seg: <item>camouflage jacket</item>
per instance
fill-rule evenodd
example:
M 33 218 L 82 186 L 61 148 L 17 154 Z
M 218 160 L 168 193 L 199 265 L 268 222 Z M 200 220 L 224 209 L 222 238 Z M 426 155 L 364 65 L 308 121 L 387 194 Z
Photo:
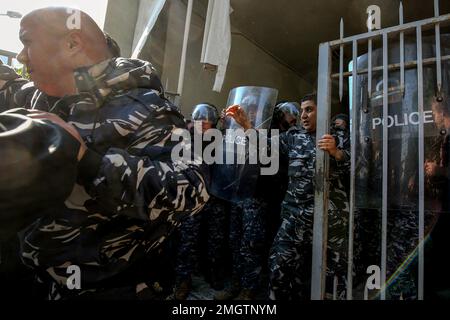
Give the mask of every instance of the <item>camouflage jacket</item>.
M 185 127 L 185 121 L 178 109 L 165 99 L 161 83 L 150 64 L 140 60 L 117 58 L 90 67 L 77 70 L 75 76 L 79 94 L 56 100 L 37 91 L 32 95 L 31 108 L 53 112 L 75 127 L 83 138 L 89 149 L 78 165 L 78 183 L 63 207 L 41 218 L 21 233 L 22 258 L 24 262 L 54 280 L 64 289 L 68 265 L 79 265 L 82 275 L 82 289 L 96 288 L 99 282 L 119 274 L 137 261 L 141 261 L 157 248 L 185 216 L 198 213 L 209 198 L 202 173 L 195 164 L 171 161 L 171 150 L 177 142 L 171 142 L 171 136 L 174 131 Z
M 314 180 L 315 172 L 316 150 L 317 146 L 315 133 L 311 134 L 299 127 L 292 127 L 286 132 L 280 135 L 280 152 L 282 157 L 286 157 L 288 161 L 288 173 L 289 179 L 288 188 L 283 203 L 295 207 L 302 203 L 314 200 Z M 333 135 L 337 141 L 338 148 L 344 151 L 345 157 L 345 161 L 337 161 L 332 157 L 330 157 L 330 195 L 337 189 L 341 189 L 345 192 L 342 182 L 342 178 L 349 173 L 350 161 L 350 143 L 348 135 L 341 134 L 337 130 Z

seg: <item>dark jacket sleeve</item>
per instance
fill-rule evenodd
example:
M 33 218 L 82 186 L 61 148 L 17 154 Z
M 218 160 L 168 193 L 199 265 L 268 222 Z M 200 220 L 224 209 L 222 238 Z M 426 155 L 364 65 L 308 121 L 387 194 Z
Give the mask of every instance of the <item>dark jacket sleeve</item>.
M 0 112 L 19 107 L 23 106 L 17 104 L 14 98 L 15 94 L 22 88 L 22 86 L 28 83 L 28 80 L 21 78 L 13 69 L 8 66 L 0 65 Z
M 171 142 L 171 136 L 175 130 L 180 130 L 179 121 L 182 116 L 177 112 L 161 108 L 146 118 L 146 120 L 133 135 L 129 147 L 125 149 L 111 148 L 103 155 L 97 154 L 94 150 L 89 150 L 79 164 L 79 180 L 98 204 L 112 214 L 123 214 L 136 218 L 153 221 L 159 219 L 172 219 L 174 214 L 194 214 L 200 211 L 209 198 L 205 184 L 205 180 L 198 166 L 191 162 L 180 159 L 173 162 L 170 158 L 170 153 L 177 142 Z

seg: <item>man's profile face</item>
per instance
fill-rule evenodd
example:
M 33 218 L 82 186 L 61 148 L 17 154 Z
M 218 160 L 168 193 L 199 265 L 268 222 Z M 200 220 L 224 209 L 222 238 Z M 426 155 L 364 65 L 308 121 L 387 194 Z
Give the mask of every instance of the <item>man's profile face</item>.
M 304 101 L 301 105 L 301 121 L 302 125 L 307 132 L 311 132 L 311 133 L 316 131 L 316 125 L 317 107 L 314 101 L 310 100 L 306 101 Z
M 282 130 L 286 131 L 293 126 L 297 125 L 297 117 L 289 113 L 284 113 L 284 115 L 281 121 L 280 126 Z
M 202 121 L 202 127 L 203 133 L 207 131 L 208 130 L 213 128 L 213 124 L 209 121 Z
M 335 126 L 336 128 L 340 128 L 345 130 L 347 126 L 347 124 L 345 120 L 341 119 L 336 119 L 335 122 Z
M 203 120 L 193 120 L 192 123 L 193 126 L 197 131 L 198 132 L 204 133 L 208 130 L 213 128 L 214 127 L 212 122 Z
M 25 65 L 31 79 L 39 89 L 52 96 L 62 96 L 68 93 L 60 92 L 57 88 L 61 86 L 59 82 L 69 73 L 71 76 L 73 71 L 70 66 L 70 59 L 67 55 L 65 48 L 66 43 L 63 35 L 51 32 L 48 28 L 39 23 L 32 17 L 26 17 L 21 21 L 21 25 L 19 37 L 24 47 L 17 57 L 19 61 Z
M 254 106 L 250 106 L 248 109 L 248 116 L 251 121 L 255 121 L 255 120 L 257 116 L 257 108 Z
M 250 105 L 246 107 L 246 111 L 248 119 L 250 122 L 252 126 L 254 126 L 256 125 L 257 111 L 257 106 L 255 105 Z

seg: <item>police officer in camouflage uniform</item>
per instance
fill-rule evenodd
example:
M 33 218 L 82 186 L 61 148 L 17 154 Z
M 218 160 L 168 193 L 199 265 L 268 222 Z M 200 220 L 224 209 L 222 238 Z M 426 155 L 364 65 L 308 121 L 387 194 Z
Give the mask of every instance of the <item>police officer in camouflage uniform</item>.
M 67 29 L 66 21 L 73 9 L 63 8 L 44 8 L 32 12 L 22 19 L 20 35 L 24 48 L 18 56 L 19 61 L 25 64 L 37 88 L 31 101 L 30 117 L 51 121 L 69 132 L 79 144 L 77 182 L 70 197 L 57 208 L 53 208 L 20 233 L 22 261 L 37 274 L 41 282 L 49 285 L 49 299 L 77 297 L 104 296 L 125 298 L 125 294 L 134 297 L 146 287 L 149 269 L 156 263 L 154 255 L 168 236 L 187 216 L 199 213 L 209 198 L 203 173 L 195 163 L 171 158 L 171 151 L 178 142 L 170 140 L 173 130 L 185 128 L 185 121 L 179 110 L 165 98 L 161 83 L 150 63 L 139 60 L 112 57 L 103 33 L 87 14 L 80 12 L 80 29 Z M 81 290 L 71 290 L 67 287 L 68 269 L 73 264 L 80 268 Z
M 269 207 L 272 211 L 275 206 L 272 202 L 277 200 L 277 195 L 272 188 L 275 182 L 280 182 L 275 177 L 259 175 L 254 196 L 232 205 L 230 216 L 230 237 L 229 241 L 232 254 L 233 265 L 231 285 L 223 291 L 216 294 L 215 299 L 220 300 L 228 300 L 234 298 L 238 300 L 251 300 L 255 298 L 256 293 L 260 286 L 260 277 L 263 265 L 263 260 L 268 228 L 268 214 L 273 216 L 274 212 L 269 212 Z M 278 104 L 274 110 L 271 128 L 284 131 L 297 122 L 299 112 L 294 104 L 288 102 Z M 232 117 L 246 130 L 253 127 L 251 109 L 248 116 L 241 106 L 232 106 L 227 109 L 227 115 Z M 272 217 L 271 222 L 277 223 L 276 219 Z M 276 187 L 281 189 L 281 184 Z
M 348 203 L 346 192 L 341 180 L 342 175 L 348 174 L 350 156 L 349 149 L 349 141 L 339 141 L 343 137 L 339 135 L 325 135 L 316 143 L 316 118 L 317 108 L 315 95 L 308 95 L 302 99 L 301 108 L 301 117 L 302 127 L 293 127 L 280 136 L 280 155 L 287 157 L 289 162 L 288 174 L 289 178 L 288 190 L 283 201 L 281 215 L 282 223 L 273 243 L 269 260 L 270 274 L 270 298 L 278 300 L 305 299 L 309 298 L 310 286 L 314 205 L 314 183 L 316 149 L 318 148 L 329 153 L 331 170 L 330 177 L 330 190 L 328 244 L 328 274 L 334 284 L 337 280 L 338 287 L 337 296 L 342 298 L 345 285 L 347 237 Z M 336 147 L 342 145 L 342 150 Z
M 340 149 L 345 149 L 343 144 L 348 142 L 350 139 L 349 123 L 349 119 L 348 115 L 344 114 L 338 114 L 333 117 L 331 124 L 330 132 L 337 136 L 341 136 L 337 140 L 338 145 L 336 146 Z M 350 175 L 348 174 L 341 177 L 344 185 L 347 195 L 350 196 Z
M 288 177 L 287 173 L 288 167 L 288 162 L 286 157 L 279 157 L 279 170 L 275 175 L 267 176 L 262 176 L 263 179 L 267 180 L 266 184 L 269 190 L 267 197 L 268 205 L 267 230 L 266 245 L 267 249 L 265 252 L 268 261 L 269 250 L 271 246 L 280 226 L 281 222 L 280 213 L 281 215 L 281 204 L 287 191 L 288 183 Z M 300 121 L 300 105 L 296 102 L 283 101 L 278 103 L 273 112 L 273 117 L 271 125 L 271 129 L 278 129 L 280 134 L 287 131 L 290 127 L 299 125 Z M 272 186 L 276 186 L 275 190 L 273 190 Z
M 257 189 L 252 196 L 243 200 L 232 203 L 230 210 L 229 233 L 229 245 L 232 255 L 232 277 L 231 282 L 224 290 L 217 292 L 214 298 L 217 300 L 229 300 L 235 298 L 239 300 L 252 300 L 259 285 L 259 278 L 262 268 L 262 254 L 265 236 L 266 226 L 265 222 L 266 208 L 266 203 L 262 196 L 261 190 L 264 189 L 261 185 L 258 179 Z M 256 105 L 252 96 L 247 96 L 244 100 L 248 107 L 248 117 L 244 110 L 239 106 L 235 105 L 230 107 L 225 110 L 225 115 L 233 118 L 246 130 L 254 127 L 254 121 L 256 117 Z M 245 124 L 237 118 L 236 111 L 240 111 L 239 115 L 245 115 Z
M 180 236 L 176 262 L 176 284 L 174 295 L 175 300 L 185 300 L 192 288 L 192 280 L 191 276 L 195 270 L 199 259 L 199 245 L 200 229 L 202 224 L 206 225 L 207 233 L 207 259 L 209 263 L 211 286 L 216 288 L 221 285 L 215 280 L 219 277 L 218 272 L 223 261 L 222 259 L 223 255 L 225 239 L 226 207 L 225 201 L 212 196 L 202 211 L 201 215 L 196 215 L 188 217 L 182 225 L 179 231 Z M 203 133 L 212 128 L 216 128 L 219 120 L 219 113 L 214 105 L 207 103 L 203 103 L 195 106 L 193 110 L 192 117 L 191 137 L 194 136 L 194 130 L 199 130 Z M 214 165 L 210 165 L 210 170 L 214 170 Z M 207 146 L 205 142 L 203 148 Z

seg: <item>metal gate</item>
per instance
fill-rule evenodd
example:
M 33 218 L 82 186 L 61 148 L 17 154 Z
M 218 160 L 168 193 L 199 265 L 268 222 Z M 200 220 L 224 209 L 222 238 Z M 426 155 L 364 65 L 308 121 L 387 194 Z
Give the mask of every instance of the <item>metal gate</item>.
M 365 201 L 367 194 L 356 192 L 355 180 L 361 177 L 360 167 L 356 170 L 362 148 L 370 144 L 378 146 L 380 199 L 376 211 L 380 213 L 380 251 L 381 288 L 379 292 L 379 299 L 386 300 L 386 286 L 388 251 L 388 215 L 391 211 L 389 200 L 398 194 L 390 190 L 393 175 L 403 175 L 406 167 L 392 168 L 391 163 L 397 159 L 389 157 L 407 157 L 413 149 L 417 158 L 412 159 L 414 168 L 408 163 L 408 169 L 417 180 L 417 202 L 413 199 L 409 212 L 417 215 L 417 243 L 415 248 L 417 255 L 417 299 L 424 299 L 424 250 L 425 228 L 425 140 L 433 129 L 424 125 L 431 121 L 429 110 L 424 112 L 424 68 L 434 67 L 431 73 L 426 69 L 426 76 L 434 76 L 432 89 L 427 81 L 425 85 L 427 90 L 433 90 L 437 101 L 442 101 L 442 97 L 449 94 L 449 75 L 447 63 L 450 59 L 450 37 L 440 34 L 441 26 L 450 22 L 450 14 L 439 16 L 439 0 L 434 0 L 435 16 L 429 19 L 403 24 L 403 9 L 401 3 L 399 9 L 400 25 L 345 38 L 341 21 L 340 40 L 320 44 L 319 61 L 317 103 L 319 110 L 317 117 L 317 139 L 328 132 L 331 108 L 332 80 L 339 79 L 339 96 L 342 101 L 345 78 L 352 78 L 351 91 L 351 143 L 350 204 L 348 242 L 348 262 L 346 299 L 353 300 L 354 246 L 354 240 L 356 201 Z M 311 299 L 320 300 L 325 298 L 326 266 L 328 230 L 328 188 L 329 160 L 326 152 L 318 152 L 316 160 L 315 201 L 311 290 Z M 428 57 L 423 55 L 423 31 L 434 29 L 431 48 L 435 55 Z M 344 73 L 344 48 L 347 44 L 352 46 L 352 70 Z M 338 48 L 340 52 L 339 73 L 332 73 L 332 52 Z M 395 146 L 388 139 L 394 139 L 396 134 L 405 146 L 400 153 L 393 152 Z M 358 57 L 358 45 L 367 43 L 368 50 L 364 57 Z M 393 103 L 398 103 L 400 113 L 394 116 Z M 381 39 L 381 47 L 374 51 L 373 44 Z M 380 117 L 374 119 L 376 111 L 379 105 Z M 417 54 L 411 58 L 412 44 Z M 362 118 L 372 120 L 367 127 Z M 413 129 L 407 127 L 406 122 L 416 125 Z M 380 58 L 380 65 L 373 65 L 377 58 Z M 398 42 L 390 48 L 390 41 L 394 40 Z M 358 82 L 361 78 L 366 82 L 363 86 Z M 365 129 L 370 130 L 370 134 L 364 136 Z M 396 186 L 401 196 L 402 186 Z M 406 143 L 404 135 L 410 134 Z M 395 53 L 398 59 L 391 56 Z M 394 80 L 389 77 L 395 74 Z M 379 83 L 374 83 L 378 77 Z

